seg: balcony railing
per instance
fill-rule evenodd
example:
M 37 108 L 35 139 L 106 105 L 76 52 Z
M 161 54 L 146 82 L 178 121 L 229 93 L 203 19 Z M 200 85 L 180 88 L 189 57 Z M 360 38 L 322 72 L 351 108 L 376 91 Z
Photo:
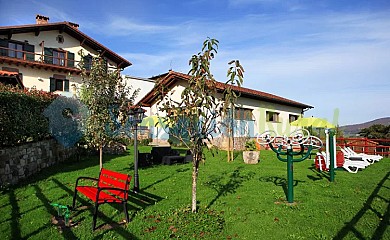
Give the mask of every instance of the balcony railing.
M 80 65 L 81 61 L 77 61 L 73 59 L 69 59 L 67 55 L 68 52 L 64 52 L 64 57 L 46 55 L 39 53 L 25 51 L 8 48 L 2 47 L 0 47 L 0 58 L 3 57 L 12 58 L 21 60 L 29 62 L 33 62 L 37 63 L 48 64 L 54 66 L 58 66 L 76 69 L 80 70 L 81 69 L 79 65 Z M 89 70 L 91 68 L 91 64 L 85 64 L 84 62 L 84 65 L 85 69 Z

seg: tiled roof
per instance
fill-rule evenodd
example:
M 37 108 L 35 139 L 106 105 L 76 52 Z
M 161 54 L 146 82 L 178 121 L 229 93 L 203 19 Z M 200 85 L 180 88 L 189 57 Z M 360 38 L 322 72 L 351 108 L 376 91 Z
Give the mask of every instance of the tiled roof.
M 106 47 L 82 32 L 75 26 L 76 24 L 69 22 L 65 21 L 63 22 L 41 24 L 20 25 L 16 26 L 4 26 L 0 27 L 0 35 L 7 35 L 9 36 L 13 34 L 32 32 L 37 36 L 42 31 L 46 31 L 57 30 L 60 32 L 58 33 L 65 32 L 80 41 L 81 44 L 86 45 L 97 51 L 102 51 L 104 56 L 115 62 L 121 68 L 125 68 L 131 65 L 131 63 Z
M 8 78 L 10 82 L 7 83 L 11 83 L 14 81 L 15 84 L 20 86 L 23 90 L 24 86 L 19 76 L 19 73 L 17 72 L 13 72 L 2 70 L 0 70 L 0 77 Z
M 16 72 L 12 72 L 8 71 L 0 70 L 0 76 L 6 77 L 11 76 L 18 76 L 18 73 Z
M 260 91 L 242 87 L 235 86 L 231 86 L 233 90 L 240 94 L 243 97 L 261 100 L 269 102 L 278 103 L 291 106 L 302 108 L 313 108 L 312 106 L 298 102 L 272 94 Z M 159 83 L 167 88 L 171 87 L 176 81 L 180 80 L 184 80 L 188 81 L 191 77 L 189 75 L 173 71 L 170 71 L 166 74 L 162 74 L 157 77 L 164 79 Z M 157 86 L 152 90 L 140 100 L 139 104 L 146 106 L 151 106 L 157 99 L 157 92 L 158 86 Z M 220 82 L 216 82 L 216 87 L 219 92 L 223 92 L 228 85 L 224 83 Z

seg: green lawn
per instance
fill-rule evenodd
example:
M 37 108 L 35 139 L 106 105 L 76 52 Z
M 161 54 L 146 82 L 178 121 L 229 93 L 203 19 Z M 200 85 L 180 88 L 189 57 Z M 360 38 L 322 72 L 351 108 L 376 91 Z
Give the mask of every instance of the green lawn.
M 92 208 L 81 207 L 91 204 L 85 199 L 79 202 L 79 210 L 72 212 L 72 220 L 78 224 L 74 227 L 60 231 L 51 222 L 51 218 L 57 211 L 49 204 L 53 202 L 71 205 L 75 181 L 78 176 L 98 176 L 98 157 L 86 158 L 78 162 L 63 163 L 45 170 L 16 187 L 3 190 L 0 199 L 0 232 L 4 239 L 168 239 L 172 238 L 191 239 L 390 239 L 389 223 L 390 209 L 390 159 L 384 159 L 355 174 L 337 170 L 335 183 L 330 183 L 326 175 L 320 174 L 312 169 L 312 159 L 294 164 L 294 179 L 296 183 L 294 190 L 294 199 L 298 204 L 291 206 L 284 204 L 285 195 L 284 188 L 286 181 L 286 164 L 277 160 L 272 151 L 262 151 L 259 165 L 247 165 L 243 163 L 241 153 L 237 153 L 234 162 L 227 163 L 224 151 L 214 156 L 208 155 L 205 164 L 201 166 L 198 185 L 198 198 L 200 210 L 198 214 L 190 214 L 188 208 L 191 201 L 191 164 L 150 167 L 139 170 L 141 193 L 131 195 L 129 206 L 130 223 L 118 226 L 114 225 L 124 219 L 121 206 L 109 205 L 101 206 L 97 224 L 102 227 L 92 233 Z M 127 156 L 105 156 L 104 167 L 116 171 L 133 174 L 132 152 Z M 147 151 L 148 147 L 141 147 L 141 152 Z

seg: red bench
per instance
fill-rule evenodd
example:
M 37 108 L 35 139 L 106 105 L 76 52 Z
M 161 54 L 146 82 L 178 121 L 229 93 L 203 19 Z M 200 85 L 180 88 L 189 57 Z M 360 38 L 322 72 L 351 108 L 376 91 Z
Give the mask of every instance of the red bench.
M 91 199 L 95 204 L 92 229 L 95 231 L 98 208 L 100 204 L 109 203 L 118 203 L 123 205 L 124 212 L 126 217 L 126 221 L 129 222 L 129 217 L 127 207 L 128 192 L 131 179 L 130 175 L 120 173 L 112 171 L 102 168 L 99 175 L 99 179 L 88 177 L 80 177 L 76 180 L 76 184 L 75 189 L 73 200 L 73 210 L 75 208 L 77 193 L 78 192 Z M 79 184 L 80 180 L 90 180 L 98 184 L 96 185 L 98 186 L 84 185 Z

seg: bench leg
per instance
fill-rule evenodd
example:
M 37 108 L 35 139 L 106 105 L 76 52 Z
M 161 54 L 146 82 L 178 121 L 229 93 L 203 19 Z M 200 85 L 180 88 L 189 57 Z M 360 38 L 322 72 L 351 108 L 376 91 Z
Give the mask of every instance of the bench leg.
M 74 211 L 75 207 L 77 194 L 77 189 L 75 189 L 73 199 L 72 208 Z
M 97 203 L 95 203 L 94 213 L 93 217 L 92 230 L 94 231 L 96 227 L 96 222 L 97 218 L 98 208 L 99 204 Z
M 129 221 L 129 216 L 127 208 L 127 202 L 123 202 L 123 206 L 126 219 L 126 222 L 129 223 L 130 219 Z

